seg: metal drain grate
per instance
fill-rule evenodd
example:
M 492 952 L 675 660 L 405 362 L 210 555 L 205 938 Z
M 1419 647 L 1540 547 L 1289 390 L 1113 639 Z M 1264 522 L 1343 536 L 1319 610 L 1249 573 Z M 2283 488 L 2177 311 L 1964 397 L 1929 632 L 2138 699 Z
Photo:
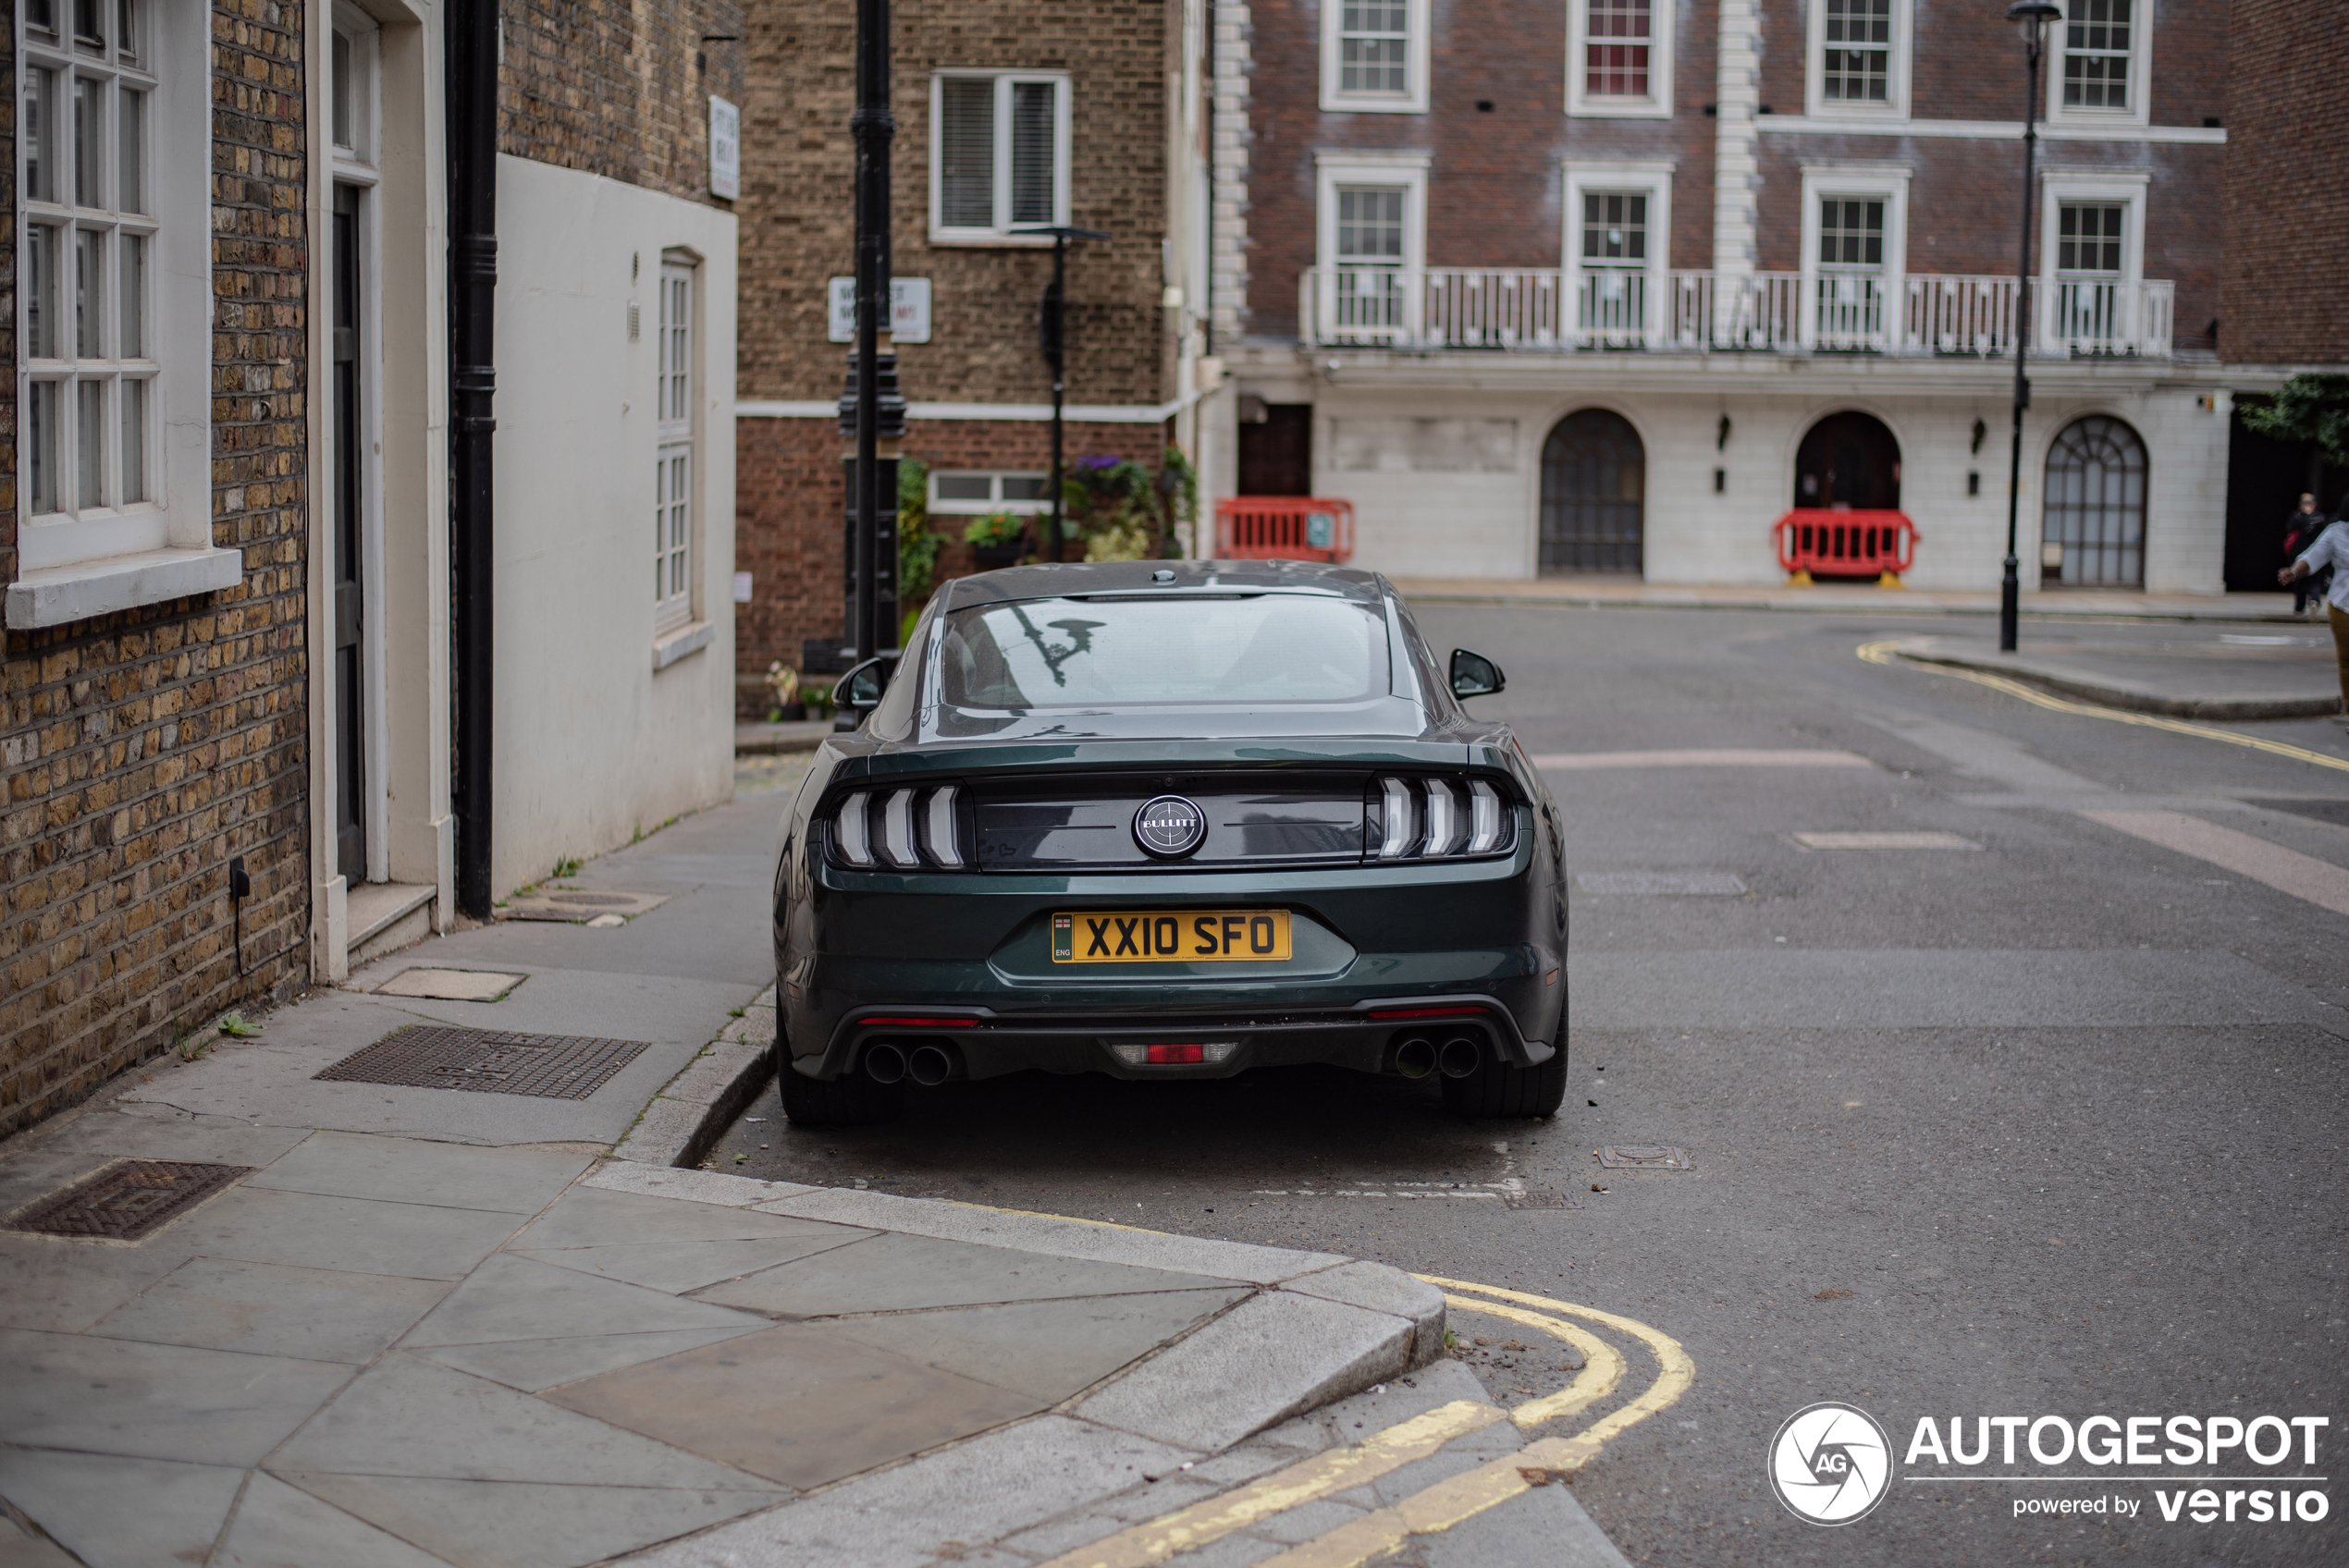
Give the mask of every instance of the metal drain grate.
M 8 1230 L 70 1238 L 139 1241 L 259 1168 L 126 1158 L 20 1209 L 6 1222 Z
M 1685 1152 L 1680 1147 L 1657 1145 L 1610 1145 L 1594 1152 L 1599 1163 L 1608 1169 L 1642 1169 L 1684 1170 L 1693 1168 Z
M 553 1036 L 437 1025 L 409 1025 L 315 1074 L 316 1079 L 572 1099 L 585 1099 L 647 1047 L 645 1043 L 574 1036 Z
M 1506 1207 L 1510 1210 L 1565 1209 L 1580 1207 L 1559 1192 L 1549 1190 L 1529 1190 L 1514 1192 L 1504 1192 L 1501 1195 Z

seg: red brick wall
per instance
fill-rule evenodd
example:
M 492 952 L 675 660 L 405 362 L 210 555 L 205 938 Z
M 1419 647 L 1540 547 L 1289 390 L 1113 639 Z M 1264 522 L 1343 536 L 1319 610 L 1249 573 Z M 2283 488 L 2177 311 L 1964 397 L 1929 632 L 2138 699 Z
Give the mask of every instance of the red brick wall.
M 0 1136 L 55 1112 L 228 1007 L 300 981 L 306 972 L 308 906 L 305 804 L 305 396 L 308 267 L 301 4 L 266 9 L 223 4 L 213 14 L 214 540 L 243 549 L 243 581 L 221 593 L 39 631 L 7 631 L 0 687 Z M 241 978 L 232 949 L 226 861 L 244 855 L 254 886 L 244 913 L 244 944 L 255 973 Z M 16 575 L 13 533 L 0 551 L 0 574 Z M 14 443 L 6 451 L 13 518 Z
M 842 635 L 843 444 L 833 421 L 814 419 L 745 418 L 737 423 L 737 570 L 753 572 L 754 601 L 736 607 L 737 676 L 746 682 L 762 678 L 775 659 L 798 668 L 804 639 Z M 1034 421 L 924 421 L 910 424 L 904 453 L 938 468 L 1043 472 L 1049 468 L 1049 425 Z M 1122 456 L 1156 467 L 1166 434 L 1160 425 L 1071 423 L 1064 427 L 1064 459 L 1069 464 L 1088 455 Z M 965 574 L 975 567 L 958 534 L 970 519 L 957 515 L 932 518 L 933 530 L 952 540 L 938 559 L 937 581 Z
M 623 0 L 505 0 L 500 8 L 504 44 L 499 74 L 500 152 L 583 171 L 725 208 L 732 203 L 708 195 L 708 97 L 713 94 L 740 104 L 743 96 L 742 45 L 701 40 L 709 35 L 742 37 L 744 30 L 742 0 L 667 0 L 650 6 Z
M 2224 227 L 2230 241 L 2220 307 L 2222 358 L 2239 362 L 2336 364 L 2349 360 L 2349 271 L 2341 257 L 2349 214 L 2349 86 L 2344 86 L 2341 66 L 2349 44 L 2349 8 L 2303 0 L 2235 0 L 2224 172 Z
M 1428 115 L 1324 113 L 1320 108 L 1320 4 L 1335 0 L 1260 0 L 1250 7 L 1252 40 L 1248 327 L 1250 335 L 1294 336 L 1298 277 L 1317 255 L 1315 153 L 1337 149 L 1426 151 L 1433 155 L 1428 176 L 1427 262 L 1434 266 L 1557 267 L 1563 235 L 1560 170 L 1568 162 L 1632 160 L 1674 163 L 1671 267 L 1711 266 L 1714 122 L 1701 112 L 1716 94 L 1718 20 L 1714 0 L 1658 10 L 1676 17 L 1673 119 L 1568 118 L 1565 112 L 1566 10 L 1553 0 L 1503 0 L 1491 7 L 1435 0 Z

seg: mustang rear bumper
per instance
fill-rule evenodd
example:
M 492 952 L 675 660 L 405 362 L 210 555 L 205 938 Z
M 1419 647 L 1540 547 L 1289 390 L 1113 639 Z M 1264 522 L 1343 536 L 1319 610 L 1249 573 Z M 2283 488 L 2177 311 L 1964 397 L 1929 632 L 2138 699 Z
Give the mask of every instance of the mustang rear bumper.
M 1433 1048 L 1461 1037 L 1511 1065 L 1530 1065 L 1549 1060 L 1553 1045 L 1523 1036 L 1508 1009 L 1490 995 L 1468 995 L 1378 998 L 1341 1011 L 1268 1008 L 1241 1012 L 1170 1011 L 1156 1014 L 1002 1014 L 988 1009 L 869 1008 L 843 1020 L 822 1051 L 794 1058 L 791 1065 L 806 1075 L 826 1079 L 859 1070 L 869 1049 L 884 1043 L 908 1054 L 926 1045 L 945 1049 L 956 1077 L 982 1078 L 1031 1070 L 1065 1073 L 1098 1072 L 1128 1079 L 1224 1078 L 1256 1067 L 1327 1064 L 1370 1072 L 1396 1072 L 1404 1044 L 1423 1039 Z M 1153 1063 L 1130 1060 L 1153 1046 L 1227 1047 L 1220 1061 Z

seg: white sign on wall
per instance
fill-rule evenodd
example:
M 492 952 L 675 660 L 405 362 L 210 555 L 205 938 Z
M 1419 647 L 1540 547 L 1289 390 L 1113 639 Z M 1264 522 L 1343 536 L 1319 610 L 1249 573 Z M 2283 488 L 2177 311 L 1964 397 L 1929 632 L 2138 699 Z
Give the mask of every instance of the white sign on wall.
M 918 344 L 931 340 L 931 284 L 928 278 L 899 277 L 892 279 L 892 334 L 894 342 Z M 855 325 L 855 278 L 835 276 L 829 281 L 829 340 L 842 343 L 854 341 Z
M 727 200 L 738 199 L 740 185 L 740 111 L 737 105 L 714 95 L 709 98 L 709 163 L 708 184 L 711 194 Z

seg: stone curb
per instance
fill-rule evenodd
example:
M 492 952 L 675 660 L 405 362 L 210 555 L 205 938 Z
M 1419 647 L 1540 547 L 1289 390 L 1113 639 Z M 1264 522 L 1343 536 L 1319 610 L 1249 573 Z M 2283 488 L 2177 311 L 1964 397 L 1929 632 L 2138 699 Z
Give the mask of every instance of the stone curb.
M 2000 675 L 2057 694 L 2130 711 L 2217 722 L 2237 722 L 2329 716 L 2342 712 L 2341 699 L 2331 696 L 2277 698 L 2175 698 L 2146 691 L 2053 674 L 2011 663 L 1937 650 L 1903 647 L 1897 650 L 1901 657 L 1914 663 L 1949 667 Z
M 751 1001 L 742 1017 L 732 1022 L 651 1099 L 613 1150 L 611 1158 L 655 1166 L 695 1166 L 759 1092 L 772 1067 L 771 1048 L 776 1034 L 775 993 L 771 986 Z

